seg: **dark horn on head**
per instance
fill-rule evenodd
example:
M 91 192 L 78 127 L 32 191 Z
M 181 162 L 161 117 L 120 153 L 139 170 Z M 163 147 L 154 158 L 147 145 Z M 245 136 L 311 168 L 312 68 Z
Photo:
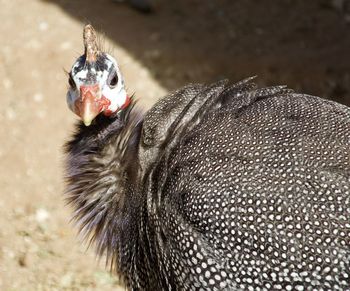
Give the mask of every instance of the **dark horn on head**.
M 84 41 L 85 53 L 87 62 L 95 62 L 97 57 L 99 53 L 97 42 L 97 37 L 94 28 L 89 24 L 84 27 L 83 37 Z

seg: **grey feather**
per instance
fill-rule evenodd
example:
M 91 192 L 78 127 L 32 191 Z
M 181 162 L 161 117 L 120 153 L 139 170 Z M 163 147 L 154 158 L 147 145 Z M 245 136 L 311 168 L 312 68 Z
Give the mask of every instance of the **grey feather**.
M 209 86 L 190 85 L 169 95 L 157 103 L 144 117 L 133 109 L 122 118 L 98 120 L 95 130 L 81 128 L 66 148 L 69 155 L 68 166 L 69 200 L 76 209 L 76 218 L 85 228 L 97 245 L 99 253 L 106 253 L 113 267 L 131 290 L 263 290 L 350 290 L 350 108 L 316 97 L 296 93 L 282 86 L 259 88 L 248 79 L 229 87 L 223 81 Z M 98 133 L 101 128 L 110 130 L 107 138 L 99 139 Z

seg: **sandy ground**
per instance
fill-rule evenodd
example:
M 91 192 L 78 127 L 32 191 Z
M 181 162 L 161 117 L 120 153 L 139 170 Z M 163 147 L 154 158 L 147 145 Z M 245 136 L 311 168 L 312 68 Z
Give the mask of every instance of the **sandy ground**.
M 75 117 L 66 109 L 65 96 L 67 80 L 63 69 L 69 69 L 74 59 L 81 53 L 82 47 L 81 38 L 82 24 L 69 16 L 56 5 L 39 1 L 0 1 L 0 17 L 2 21 L 0 28 L 0 94 L 1 98 L 0 117 L 0 161 L 0 290 L 114 290 L 119 282 L 104 271 L 103 260 L 99 266 L 92 251 L 86 252 L 86 248 L 79 243 L 75 231 L 69 221 L 70 213 L 63 200 L 63 162 L 62 145 L 70 134 Z M 137 84 L 136 79 L 142 78 L 143 82 L 133 87 L 129 86 L 131 91 L 150 89 L 145 97 L 162 95 L 163 89 L 153 81 L 147 71 L 122 49 L 107 40 L 106 44 L 114 48 L 114 52 L 124 62 L 128 64 L 124 70 L 128 84 Z
M 234 81 L 250 75 L 260 74 L 259 82 L 263 84 L 282 83 L 299 90 L 350 104 L 350 17 L 346 9 L 346 1 L 294 1 L 280 0 L 278 8 L 275 1 L 263 1 L 263 6 L 252 0 L 243 2 L 218 0 L 215 5 L 206 0 L 156 1 L 156 14 L 144 16 L 122 4 L 117 5 L 107 0 L 94 1 L 90 0 L 81 1 L 0 0 L 0 125 L 0 290 L 117 290 L 119 281 L 104 270 L 103 259 L 99 264 L 92 252 L 80 244 L 73 227 L 69 222 L 70 210 L 64 203 L 63 162 L 62 145 L 70 135 L 75 118 L 65 105 L 66 79 L 63 69 L 69 69 L 74 60 L 82 51 L 81 35 L 83 23 L 91 22 L 105 32 L 106 44 L 118 59 L 124 73 L 129 92 L 135 93 L 147 107 L 167 91 L 189 82 L 206 81 L 227 77 Z

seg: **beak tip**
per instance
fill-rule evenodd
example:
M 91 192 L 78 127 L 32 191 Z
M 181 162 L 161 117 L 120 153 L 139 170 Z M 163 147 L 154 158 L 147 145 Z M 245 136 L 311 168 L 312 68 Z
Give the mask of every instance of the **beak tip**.
M 89 126 L 91 125 L 92 121 L 91 119 L 84 119 L 83 121 L 84 125 L 88 127 Z

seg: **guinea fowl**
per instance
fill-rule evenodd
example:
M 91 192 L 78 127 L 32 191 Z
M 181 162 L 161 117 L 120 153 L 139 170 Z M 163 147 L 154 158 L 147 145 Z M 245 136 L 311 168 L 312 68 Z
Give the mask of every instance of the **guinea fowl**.
M 76 133 L 66 145 L 67 159 L 67 199 L 74 208 L 74 217 L 84 237 L 95 244 L 99 255 L 105 255 L 109 264 L 130 290 L 350 290 L 350 109 L 337 103 L 312 96 L 296 93 L 282 86 L 258 88 L 250 78 L 230 86 L 224 81 L 209 85 L 188 85 L 161 99 L 147 112 L 138 109 L 133 98 L 127 95 L 122 76 L 115 59 L 99 49 L 93 28 L 88 24 L 84 30 L 85 53 L 75 62 L 70 73 L 70 88 L 67 95 L 68 106 L 84 120 L 78 124 Z

